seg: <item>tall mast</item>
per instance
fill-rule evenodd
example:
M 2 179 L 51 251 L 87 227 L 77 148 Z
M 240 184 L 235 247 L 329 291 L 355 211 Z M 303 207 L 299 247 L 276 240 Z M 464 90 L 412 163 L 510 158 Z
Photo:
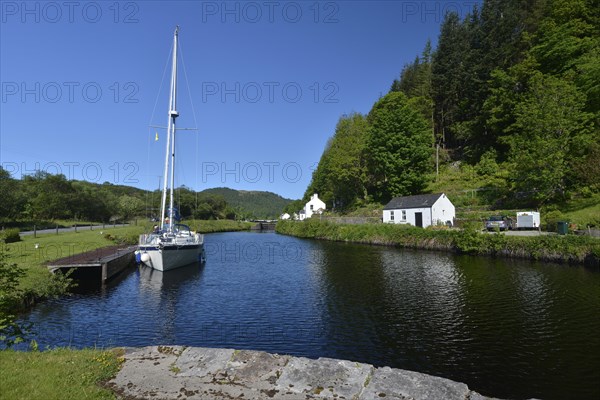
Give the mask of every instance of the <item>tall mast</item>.
M 173 202 L 174 170 L 175 166 L 174 162 L 175 152 L 175 131 L 176 119 L 179 115 L 176 109 L 176 96 L 177 74 L 177 61 L 178 35 L 179 26 L 175 28 L 173 47 L 172 68 L 169 105 L 169 114 L 167 130 L 167 138 L 164 173 L 164 180 L 161 207 L 161 231 L 164 227 L 167 187 L 167 181 L 170 171 L 170 190 L 169 213 L 169 230 L 172 230 L 173 220 Z

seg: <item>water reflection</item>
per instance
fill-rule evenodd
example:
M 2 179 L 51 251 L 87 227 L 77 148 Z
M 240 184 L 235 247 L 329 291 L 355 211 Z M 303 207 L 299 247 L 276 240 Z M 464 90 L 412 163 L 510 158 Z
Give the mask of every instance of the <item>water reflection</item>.
M 154 337 L 159 338 L 162 343 L 169 344 L 176 344 L 177 331 L 178 303 L 180 298 L 186 296 L 185 292 L 191 288 L 196 287 L 201 275 L 202 265 L 199 263 L 192 263 L 192 264 L 170 271 L 164 273 L 145 266 L 138 266 L 139 282 L 139 298 L 146 310 L 146 314 L 150 312 L 155 322 L 154 329 Z

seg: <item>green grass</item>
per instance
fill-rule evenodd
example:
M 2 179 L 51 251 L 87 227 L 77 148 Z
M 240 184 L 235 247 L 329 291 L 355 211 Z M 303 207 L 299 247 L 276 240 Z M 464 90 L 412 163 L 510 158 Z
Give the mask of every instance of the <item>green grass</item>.
M 588 225 L 600 228 L 600 194 L 595 194 L 597 195 L 585 198 L 575 198 L 558 208 L 563 211 L 564 219 L 579 226 L 579 228 L 583 229 Z
M 46 263 L 52 260 L 116 244 L 106 237 L 117 237 L 138 235 L 143 231 L 143 227 L 130 226 L 106 229 L 82 230 L 75 232 L 68 232 L 56 234 L 47 234 L 39 235 L 35 238 L 31 235 L 23 236 L 21 241 L 7 244 L 0 243 L 7 252 L 7 262 L 16 264 L 25 269 L 25 275 L 20 281 L 19 287 L 23 292 L 24 297 L 31 299 L 45 298 L 49 295 L 58 295 L 55 290 L 53 277 L 46 267 Z
M 189 221 L 185 221 L 191 228 L 201 233 L 205 233 L 228 232 L 250 230 L 252 226 L 256 225 L 255 223 L 242 221 L 224 220 L 193 220 Z
M 34 351 L 26 352 L 20 352 L 9 350 L 0 351 L 0 399 L 57 399 L 116 399 L 114 393 L 100 385 L 115 376 L 119 369 L 122 361 L 122 351 L 118 350 L 103 351 L 87 349 L 83 350 L 57 349 L 41 352 Z
M 489 208 L 490 198 L 494 198 L 491 188 L 502 185 L 501 173 L 493 177 L 483 176 L 478 173 L 476 168 L 465 163 L 453 163 L 440 166 L 440 174 L 436 177 L 434 176 L 426 189 L 427 192 L 436 193 L 444 193 L 449 196 L 456 207 L 460 207 L 466 210 L 476 210 Z

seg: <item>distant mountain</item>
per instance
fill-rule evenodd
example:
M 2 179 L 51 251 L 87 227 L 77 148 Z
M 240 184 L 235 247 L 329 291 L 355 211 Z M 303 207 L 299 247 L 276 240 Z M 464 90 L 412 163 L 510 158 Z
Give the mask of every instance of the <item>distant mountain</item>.
M 250 217 L 258 219 L 274 219 L 278 218 L 282 211 L 292 200 L 284 198 L 272 192 L 258 191 L 252 191 L 236 190 L 222 187 L 203 190 L 200 194 L 210 194 L 223 196 L 228 205 L 235 209 L 240 209 Z

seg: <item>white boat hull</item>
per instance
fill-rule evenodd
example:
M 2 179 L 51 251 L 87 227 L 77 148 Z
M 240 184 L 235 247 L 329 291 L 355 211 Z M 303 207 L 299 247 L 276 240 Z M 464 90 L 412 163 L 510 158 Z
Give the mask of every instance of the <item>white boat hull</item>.
M 166 271 L 174 269 L 197 262 L 203 262 L 204 253 L 203 244 L 196 244 L 198 245 L 176 246 L 165 246 L 161 248 L 153 247 L 140 247 L 138 251 L 140 254 L 140 261 L 145 265 L 160 271 Z

